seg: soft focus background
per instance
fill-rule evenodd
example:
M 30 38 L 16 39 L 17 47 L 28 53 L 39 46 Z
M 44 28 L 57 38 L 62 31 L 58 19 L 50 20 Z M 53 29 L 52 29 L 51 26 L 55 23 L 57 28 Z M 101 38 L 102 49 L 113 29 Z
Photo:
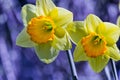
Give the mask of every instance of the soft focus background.
M 60 52 L 59 56 L 57 58 L 53 63 L 49 64 L 48 65 L 41 62 L 36 55 L 33 49 L 28 48 L 24 48 L 17 46 L 16 47 L 15 40 L 16 42 L 16 37 L 24 27 L 21 18 L 21 7 L 26 4 L 28 3 L 35 4 L 35 0 L 0 0 L 0 80 L 72 80 L 71 78 L 71 74 L 69 65 L 68 60 L 66 54 L 66 52 Z M 111 22 L 116 24 L 117 17 L 120 15 L 120 12 L 118 8 L 119 0 L 53 0 L 56 5 L 62 7 L 63 7 L 73 12 L 74 16 L 74 20 L 84 20 L 88 14 L 92 13 L 97 15 L 98 16 L 104 21 L 106 21 Z M 77 71 L 79 79 L 80 80 L 113 80 L 111 73 L 111 69 L 108 64 L 107 68 L 100 73 L 94 73 L 87 62 L 80 62 L 75 64 L 76 66 Z M 120 76 L 120 61 L 116 63 L 118 75 Z M 120 47 L 120 42 L 118 42 L 118 47 Z

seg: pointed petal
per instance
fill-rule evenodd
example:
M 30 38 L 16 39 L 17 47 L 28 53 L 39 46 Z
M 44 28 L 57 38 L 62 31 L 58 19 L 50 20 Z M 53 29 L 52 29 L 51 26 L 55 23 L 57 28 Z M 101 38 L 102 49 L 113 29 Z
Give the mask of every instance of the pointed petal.
M 110 47 L 108 45 L 107 50 L 105 54 L 106 55 L 116 61 L 120 60 L 120 53 L 119 48 L 118 50 L 116 43 L 114 46 Z
M 65 35 L 63 37 L 55 36 L 55 38 L 52 44 L 53 47 L 59 50 L 67 50 L 72 48 L 72 46 L 70 40 L 65 32 Z
M 85 52 L 84 51 L 83 46 L 82 48 L 81 40 L 80 40 L 77 45 L 74 51 L 74 60 L 75 62 L 82 61 L 87 61 L 88 60 Z
M 99 35 L 100 34 L 102 34 L 105 38 L 107 42 L 107 45 L 112 45 L 116 43 L 118 41 L 120 32 L 120 28 L 116 25 L 115 25 L 111 23 L 105 22 L 101 24 L 100 24 L 98 28 Z
M 105 56 L 99 56 L 95 58 L 89 58 L 89 60 L 88 60 L 92 69 L 96 72 L 97 72 L 97 73 L 102 71 L 105 67 L 107 64 L 109 60 L 109 58 Z
M 76 22 L 72 22 L 69 24 L 68 25 L 66 29 L 70 36 L 73 42 L 76 44 L 78 43 L 80 39 L 83 39 L 81 38 L 87 35 L 87 34 L 86 30 L 84 26 L 84 22 L 80 21 L 74 21 Z
M 23 6 L 22 9 L 22 13 L 21 11 L 22 15 L 22 19 L 25 27 L 26 27 L 31 19 L 32 18 L 37 16 L 36 11 L 36 7 L 34 5 L 30 4 L 27 4 Z
M 89 33 L 94 32 L 96 32 L 96 30 L 98 26 L 102 21 L 96 16 L 92 14 L 88 15 L 84 23 L 84 25 L 87 29 L 88 34 Z
M 58 8 L 56 7 L 53 9 L 52 9 L 48 16 L 49 16 L 54 20 L 57 16 L 58 18 Z
M 41 61 L 48 64 L 54 61 L 58 55 L 59 51 L 51 46 L 51 42 L 43 44 L 39 44 L 35 46 L 35 50 L 37 55 Z
M 23 47 L 33 47 L 34 45 L 35 44 L 31 41 L 29 36 L 26 31 L 26 28 L 24 28 L 20 34 L 19 32 L 19 36 L 18 34 L 16 41 L 16 45 Z
M 58 16 L 53 19 L 56 25 L 60 27 L 64 27 L 69 23 L 73 21 L 73 16 L 72 12 L 69 11 L 63 8 L 58 7 Z
M 52 1 L 53 0 L 36 0 L 36 3 L 37 13 L 40 15 L 46 16 L 45 15 L 47 16 L 51 10 L 55 8 L 56 7 Z

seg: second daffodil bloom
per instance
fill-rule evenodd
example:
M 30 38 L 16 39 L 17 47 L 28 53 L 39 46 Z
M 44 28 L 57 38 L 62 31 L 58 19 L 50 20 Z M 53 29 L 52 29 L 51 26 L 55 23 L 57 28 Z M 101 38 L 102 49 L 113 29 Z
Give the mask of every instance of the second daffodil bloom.
M 77 21 L 72 23 L 68 25 L 67 29 L 74 43 L 77 45 L 74 52 L 74 60 L 75 62 L 82 61 L 88 61 L 92 68 L 95 72 L 100 72 L 105 67 L 108 62 L 110 58 L 116 61 L 120 59 L 119 49 L 117 48 L 116 43 L 118 41 L 120 33 L 120 28 L 118 26 L 111 23 L 106 22 L 102 22 L 98 17 L 92 14 L 88 15 L 84 22 Z
M 56 7 L 52 1 L 53 0 L 36 0 L 36 6 L 31 4 L 27 4 L 22 7 L 22 17 L 24 25 L 25 26 L 21 33 L 18 36 L 16 42 L 17 45 L 24 47 L 34 47 L 37 54 L 40 60 L 46 63 L 51 63 L 57 56 L 60 50 L 67 50 L 71 48 L 71 43 L 69 39 L 68 38 L 68 34 L 66 32 L 65 28 L 68 23 L 72 22 L 73 18 L 73 13 L 63 8 L 57 7 Z

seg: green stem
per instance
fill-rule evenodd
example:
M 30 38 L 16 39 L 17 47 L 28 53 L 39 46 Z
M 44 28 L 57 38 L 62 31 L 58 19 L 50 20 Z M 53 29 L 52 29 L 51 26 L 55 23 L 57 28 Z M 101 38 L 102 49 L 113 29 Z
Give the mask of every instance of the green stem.
M 111 59 L 110 58 L 111 68 L 112 66 L 112 71 L 114 76 L 114 80 L 119 80 L 118 77 L 116 69 L 115 62 Z
M 106 76 L 107 76 L 107 80 L 111 80 L 113 78 L 111 78 L 109 66 L 107 65 L 104 70 L 105 70 Z
M 75 66 L 73 59 L 72 54 L 70 50 L 65 51 L 67 52 L 67 55 L 70 67 L 72 75 L 72 80 L 78 80 L 78 78 Z

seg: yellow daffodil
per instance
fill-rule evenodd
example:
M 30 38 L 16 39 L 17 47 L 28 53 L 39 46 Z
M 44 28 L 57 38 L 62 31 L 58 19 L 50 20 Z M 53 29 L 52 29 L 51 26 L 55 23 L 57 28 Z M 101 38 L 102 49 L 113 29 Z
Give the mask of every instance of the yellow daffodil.
M 98 17 L 92 14 L 91 14 L 89 15 L 88 15 L 84 22 L 79 21 L 73 22 L 68 25 L 67 30 L 71 37 L 73 42 L 77 45 L 74 52 L 74 60 L 75 62 L 82 61 L 88 61 L 92 68 L 95 72 L 100 72 L 105 67 L 108 62 L 110 58 L 116 61 L 120 59 L 119 49 L 117 48 L 116 43 L 118 41 L 120 32 L 120 28 L 118 26 L 111 23 L 106 22 L 102 22 Z
M 16 42 L 17 45 L 24 47 L 34 47 L 37 54 L 40 60 L 46 63 L 51 63 L 57 56 L 60 50 L 67 50 L 71 48 L 71 43 L 69 39 L 68 38 L 68 34 L 66 33 L 66 29 L 65 29 L 68 23 L 72 22 L 73 18 L 73 16 L 71 12 L 63 8 L 57 7 L 56 7 L 52 1 L 53 0 L 36 0 L 36 6 L 31 4 L 27 4 L 22 7 L 22 19 L 25 27 L 24 28 L 20 34 L 18 36 Z

